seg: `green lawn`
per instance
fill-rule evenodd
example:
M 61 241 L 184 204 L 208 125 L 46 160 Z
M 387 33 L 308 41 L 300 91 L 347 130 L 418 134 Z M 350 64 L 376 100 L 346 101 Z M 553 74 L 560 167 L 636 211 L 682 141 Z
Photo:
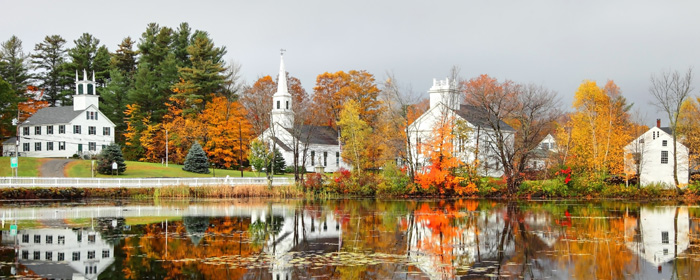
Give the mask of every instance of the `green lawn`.
M 149 163 L 133 161 L 126 161 L 127 168 L 125 173 L 119 176 L 123 178 L 137 178 L 160 177 L 213 177 L 215 172 L 216 177 L 240 177 L 241 173 L 237 170 L 229 170 L 217 169 L 209 174 L 202 174 L 187 172 L 182 169 L 183 165 L 171 164 L 167 167 L 159 163 Z M 77 160 L 67 165 L 66 170 L 67 177 L 91 177 L 90 168 L 91 170 L 91 161 L 87 160 Z M 264 176 L 264 172 L 259 174 L 255 172 L 244 171 L 244 177 L 255 177 Z M 97 177 L 110 177 L 113 175 L 107 175 L 97 174 Z M 285 175 L 276 175 L 279 176 L 294 176 L 289 174 Z M 7 164 L 9 169 L 9 159 Z
M 47 159 L 40 158 L 22 157 L 18 157 L 19 176 L 24 177 L 39 177 L 39 166 Z M 13 176 L 12 169 L 10 166 L 10 157 L 0 157 L 0 176 Z

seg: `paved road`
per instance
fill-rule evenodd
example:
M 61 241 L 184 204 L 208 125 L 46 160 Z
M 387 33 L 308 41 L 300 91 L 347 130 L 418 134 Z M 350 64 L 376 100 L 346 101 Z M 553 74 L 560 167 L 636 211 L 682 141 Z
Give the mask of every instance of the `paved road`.
M 74 159 L 48 159 L 40 168 L 39 177 L 65 177 L 64 173 L 64 169 L 67 164 Z

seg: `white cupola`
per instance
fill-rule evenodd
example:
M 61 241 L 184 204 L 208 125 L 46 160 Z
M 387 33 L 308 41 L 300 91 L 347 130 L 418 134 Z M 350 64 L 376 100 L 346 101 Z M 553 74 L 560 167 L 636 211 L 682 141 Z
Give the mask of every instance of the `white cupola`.
M 454 81 L 450 81 L 448 77 L 444 80 L 433 79 L 433 86 L 428 90 L 430 101 L 430 108 L 434 107 L 441 103 L 453 110 L 459 110 L 461 105 L 461 100 L 462 98 L 456 88 Z
M 288 91 L 286 71 L 284 66 L 283 53 L 281 53 L 280 71 L 278 77 L 278 85 L 277 92 L 273 96 L 273 107 L 271 115 L 271 125 L 276 124 L 280 125 L 284 128 L 290 128 L 293 126 L 294 118 L 294 114 L 292 110 L 292 96 Z
M 75 95 L 73 95 L 73 103 L 74 111 L 86 110 L 85 109 L 92 105 L 96 108 L 94 109 L 99 109 L 99 97 L 96 92 L 96 85 L 94 72 L 93 70 L 92 76 L 92 80 L 88 80 L 87 74 L 86 70 L 83 70 L 83 79 L 81 80 L 78 79 L 78 73 L 76 69 L 76 75 L 75 80 L 76 86 Z

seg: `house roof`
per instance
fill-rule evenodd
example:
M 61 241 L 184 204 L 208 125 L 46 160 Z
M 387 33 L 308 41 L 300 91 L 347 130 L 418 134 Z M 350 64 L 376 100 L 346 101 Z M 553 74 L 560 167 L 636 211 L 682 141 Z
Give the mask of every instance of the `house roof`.
M 16 139 L 18 139 L 14 136 L 12 137 L 10 137 L 1 144 L 6 145 L 15 145 L 16 143 Z
M 327 126 L 323 126 L 303 125 L 301 128 L 301 132 L 299 135 L 301 141 L 306 141 L 307 138 L 310 144 L 333 145 L 338 145 L 338 132 L 334 128 Z M 285 128 L 291 135 L 296 136 L 294 130 L 289 128 Z
M 60 107 L 50 107 L 44 108 L 39 110 L 29 118 L 22 124 L 26 125 L 36 125 L 55 124 L 68 123 L 84 112 L 85 110 L 74 111 L 72 106 L 64 106 Z
M 665 132 L 670 135 L 672 135 L 672 129 L 671 131 L 670 127 L 659 127 L 659 129 Z
M 293 151 L 292 150 L 292 149 L 285 144 L 283 144 L 285 143 L 278 138 L 273 136 L 271 138 L 275 143 L 275 144 L 283 150 L 289 152 Z
M 482 109 L 475 106 L 463 104 L 461 105 L 459 110 L 455 111 L 458 115 L 469 122 L 475 126 L 482 127 L 490 128 L 490 124 L 489 119 L 494 119 L 496 117 Z M 503 131 L 514 131 L 514 129 L 510 126 L 501 120 L 499 120 L 499 125 Z

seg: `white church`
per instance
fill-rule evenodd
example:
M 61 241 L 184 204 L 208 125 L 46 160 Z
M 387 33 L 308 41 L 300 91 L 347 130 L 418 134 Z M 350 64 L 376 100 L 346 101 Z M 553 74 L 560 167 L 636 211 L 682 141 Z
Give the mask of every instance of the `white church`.
M 421 145 L 428 142 L 433 135 L 433 129 L 445 122 L 460 121 L 464 123 L 469 130 L 466 134 L 455 138 L 453 145 L 454 149 L 453 155 L 466 163 L 471 163 L 477 158 L 480 162 L 478 169 L 480 175 L 484 176 L 499 177 L 503 175 L 503 168 L 500 164 L 495 147 L 495 132 L 489 127 L 489 121 L 497 118 L 472 105 L 462 104 L 464 97 L 456 88 L 455 82 L 448 79 L 444 80 L 433 79 L 433 86 L 429 89 L 430 107 L 426 112 L 409 125 L 409 132 L 412 145 L 411 150 L 412 156 L 418 169 L 430 165 L 429 159 L 423 155 Z M 513 146 L 514 129 L 501 120 L 497 120 L 505 135 L 506 142 Z
M 19 149 L 19 156 L 32 157 L 69 157 L 75 154 L 82 156 L 95 156 L 106 146 L 115 142 L 114 135 L 115 124 L 104 115 L 99 109 L 99 97 L 96 92 L 96 85 L 94 71 L 90 81 L 84 69 L 82 81 L 78 79 L 78 72 L 75 78 L 76 88 L 73 97 L 73 106 L 51 107 L 44 108 L 39 110 L 29 118 L 20 124 L 18 129 L 19 139 L 13 137 L 3 143 L 3 156 L 10 156 L 15 154 L 17 146 Z
M 288 90 L 286 72 L 283 57 L 281 57 L 277 91 L 273 96 L 273 107 L 271 113 L 270 127 L 263 132 L 259 139 L 270 146 L 277 148 L 283 156 L 286 166 L 294 166 L 295 150 L 298 156 L 297 162 L 299 166 L 304 166 L 308 172 L 318 171 L 329 172 L 335 172 L 342 168 L 347 169 L 352 168 L 341 158 L 341 144 L 339 140 L 340 135 L 336 129 L 328 126 L 319 126 L 299 124 L 294 122 L 293 99 Z

